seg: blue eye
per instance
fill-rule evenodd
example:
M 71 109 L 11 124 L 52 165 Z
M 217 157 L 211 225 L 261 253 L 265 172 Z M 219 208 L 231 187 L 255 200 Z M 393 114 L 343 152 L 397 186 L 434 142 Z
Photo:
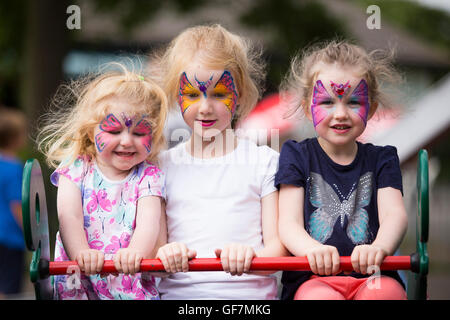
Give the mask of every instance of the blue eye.
M 319 103 L 322 105 L 332 105 L 333 103 L 333 101 L 331 100 L 324 100 Z

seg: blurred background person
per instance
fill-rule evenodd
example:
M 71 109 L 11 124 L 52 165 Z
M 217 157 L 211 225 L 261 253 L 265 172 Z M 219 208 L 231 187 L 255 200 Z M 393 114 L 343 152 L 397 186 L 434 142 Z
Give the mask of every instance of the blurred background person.
M 21 190 L 23 163 L 18 157 L 18 152 L 26 144 L 27 128 L 25 115 L 20 111 L 14 110 L 10 108 L 0 107 L 0 220 L 0 297 L 7 295 L 16 294 L 20 293 L 24 268 L 24 252 L 25 248 L 22 230 Z

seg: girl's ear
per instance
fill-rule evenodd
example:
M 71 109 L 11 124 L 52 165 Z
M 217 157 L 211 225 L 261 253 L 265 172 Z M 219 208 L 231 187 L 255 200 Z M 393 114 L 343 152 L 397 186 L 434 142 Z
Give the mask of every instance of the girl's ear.
M 368 116 L 368 120 L 371 119 L 371 118 L 375 113 L 378 107 L 378 101 L 377 103 L 376 101 L 372 103 L 370 107 Z
M 301 102 L 301 105 L 307 118 L 311 121 L 313 121 L 311 112 L 310 107 L 306 102 L 306 101 L 304 98 Z

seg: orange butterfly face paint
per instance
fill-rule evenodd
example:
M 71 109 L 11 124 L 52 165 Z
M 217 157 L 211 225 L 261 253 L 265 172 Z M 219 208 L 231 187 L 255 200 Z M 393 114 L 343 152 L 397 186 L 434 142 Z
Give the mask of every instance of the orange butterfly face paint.
M 187 109 L 193 104 L 197 103 L 200 99 L 200 96 L 201 92 L 192 85 L 188 79 L 185 72 L 183 72 L 183 73 L 180 80 L 179 99 L 179 103 L 181 110 L 182 114 L 184 114 Z
M 215 85 L 213 93 L 216 98 L 224 103 L 231 113 L 233 115 L 235 111 L 238 96 L 235 87 L 233 78 L 230 72 L 225 70 L 221 77 Z
M 213 88 L 209 89 L 214 76 L 212 76 L 206 81 L 199 81 L 195 75 L 194 78 L 197 83 L 195 87 L 189 80 L 185 72 L 181 76 L 178 100 L 182 114 L 192 105 L 200 101 L 202 94 L 205 99 L 211 98 L 221 102 L 225 105 L 232 115 L 235 113 L 238 95 L 235 86 L 233 77 L 229 71 L 225 70 L 220 77 Z

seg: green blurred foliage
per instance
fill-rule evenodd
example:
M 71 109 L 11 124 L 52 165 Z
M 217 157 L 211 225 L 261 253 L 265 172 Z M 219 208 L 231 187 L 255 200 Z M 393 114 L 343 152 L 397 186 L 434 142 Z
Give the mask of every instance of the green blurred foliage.
M 324 6 L 317 2 L 308 1 L 276 0 L 263 0 L 259 1 L 255 1 L 252 7 L 245 13 L 241 16 L 241 22 L 251 28 L 266 31 L 270 36 L 270 42 L 269 47 L 265 49 L 268 53 L 268 91 L 277 91 L 277 87 L 288 68 L 291 59 L 296 53 L 309 44 L 319 40 L 321 41 L 337 37 L 344 38 L 347 34 L 343 25 L 340 21 L 330 15 Z
M 15 103 L 14 88 L 18 86 L 19 80 L 19 71 L 22 67 L 21 62 L 23 43 L 23 35 L 25 30 L 26 6 L 26 0 L 17 0 L 15 1 L 0 1 L 0 102 L 6 105 L 12 105 Z
M 382 19 L 386 18 L 391 24 L 399 27 L 420 38 L 426 42 L 449 53 L 450 51 L 450 14 L 442 10 L 432 8 L 424 6 L 412 1 L 398 0 L 351 0 L 364 7 L 371 5 L 379 5 Z

